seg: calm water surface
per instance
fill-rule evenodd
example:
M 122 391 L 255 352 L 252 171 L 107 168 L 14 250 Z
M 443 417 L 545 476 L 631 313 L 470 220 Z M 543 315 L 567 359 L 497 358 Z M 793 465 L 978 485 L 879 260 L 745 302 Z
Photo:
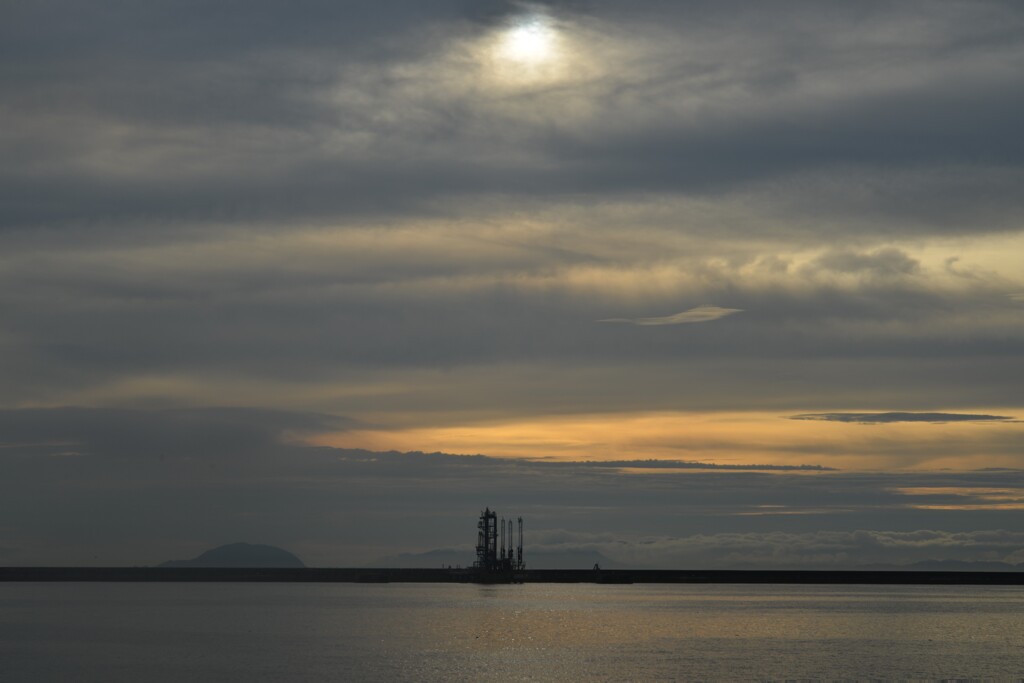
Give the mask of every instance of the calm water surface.
M 1024 680 L 1024 589 L 1002 587 L 881 587 L 669 585 L 553 585 L 487 586 L 432 584 L 342 584 L 0 583 L 0 681 L 537 681 L 928 680 L 959 679 Z

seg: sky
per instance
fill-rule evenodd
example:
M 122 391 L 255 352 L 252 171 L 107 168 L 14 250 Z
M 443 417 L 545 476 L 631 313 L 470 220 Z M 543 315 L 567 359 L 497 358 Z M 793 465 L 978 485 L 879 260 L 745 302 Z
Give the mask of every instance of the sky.
M 1024 6 L 995 0 L 707 2 L 576 0 L 524 3 L 501 0 L 359 1 L 6 0 L 0 14 L 0 565 L 148 565 L 237 541 L 280 545 L 314 566 L 357 566 L 445 551 L 471 556 L 477 516 L 484 505 L 526 519 L 527 554 L 596 553 L 619 566 L 836 568 L 935 561 L 1024 563 L 1024 48 Z

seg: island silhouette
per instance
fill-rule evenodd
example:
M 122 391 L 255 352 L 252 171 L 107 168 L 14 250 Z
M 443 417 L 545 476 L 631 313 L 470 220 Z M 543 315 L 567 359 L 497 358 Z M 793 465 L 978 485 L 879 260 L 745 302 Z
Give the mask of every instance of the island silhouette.
M 206 551 L 194 558 L 186 560 L 172 560 L 161 563 L 158 567 L 167 568 L 182 568 L 186 567 L 203 568 L 305 568 L 305 564 L 295 555 L 283 549 L 268 545 L 239 542 L 220 546 Z

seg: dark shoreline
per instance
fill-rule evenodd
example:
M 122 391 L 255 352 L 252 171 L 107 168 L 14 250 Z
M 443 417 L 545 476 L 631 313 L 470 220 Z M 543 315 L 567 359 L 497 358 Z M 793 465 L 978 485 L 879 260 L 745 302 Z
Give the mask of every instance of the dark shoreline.
M 587 583 L 610 584 L 648 583 L 671 584 L 804 584 L 869 585 L 1024 585 L 1024 572 L 924 571 L 720 570 L 527 570 L 511 574 L 487 574 L 468 569 L 322 568 L 213 568 L 149 567 L 0 567 L 0 581 L 15 582 L 312 582 L 385 583 L 396 582 L 445 583 Z

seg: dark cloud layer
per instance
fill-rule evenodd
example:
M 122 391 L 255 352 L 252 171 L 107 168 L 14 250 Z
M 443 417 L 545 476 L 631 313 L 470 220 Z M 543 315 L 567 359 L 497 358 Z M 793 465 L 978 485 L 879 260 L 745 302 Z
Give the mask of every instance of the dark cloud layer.
M 776 9 L 712 7 L 698 3 L 638 8 L 628 17 L 610 3 L 553 6 L 566 28 L 610 45 L 621 60 L 576 83 L 500 96 L 514 99 L 503 109 L 478 84 L 466 85 L 456 77 L 465 64 L 445 61 L 445 52 L 481 37 L 523 6 L 508 3 L 309 3 L 293 8 L 264 3 L 203 5 L 151 2 L 126 10 L 118 3 L 21 3 L 5 15 L 4 126 L 19 133 L 4 139 L 4 200 L 0 224 L 11 227 L 145 220 L 254 221 L 420 211 L 440 199 L 498 193 L 524 197 L 597 194 L 725 192 L 755 181 L 854 167 L 878 170 L 948 168 L 1019 169 L 1023 152 L 1016 129 L 1024 109 L 1019 82 L 1021 11 L 1005 3 L 948 3 L 938 14 L 930 4 L 882 3 L 854 12 L 799 2 Z M 950 198 L 937 192 L 925 203 L 876 189 L 871 203 L 892 213 L 916 213 L 922 225 L 941 232 L 934 204 Z M 1019 196 L 992 184 L 983 198 L 963 191 L 950 203 L 1020 213 Z M 623 45 L 619 32 L 647 32 L 647 49 Z M 987 231 L 996 226 L 958 224 L 956 230 Z M 522 118 L 515 112 L 524 105 L 542 115 Z M 842 78 L 846 93 L 826 85 Z

